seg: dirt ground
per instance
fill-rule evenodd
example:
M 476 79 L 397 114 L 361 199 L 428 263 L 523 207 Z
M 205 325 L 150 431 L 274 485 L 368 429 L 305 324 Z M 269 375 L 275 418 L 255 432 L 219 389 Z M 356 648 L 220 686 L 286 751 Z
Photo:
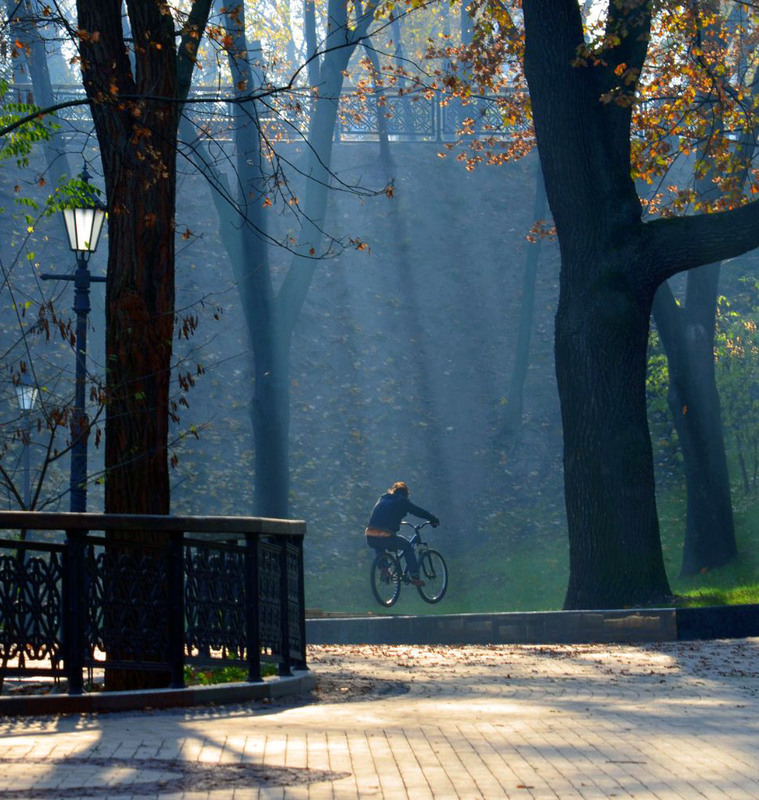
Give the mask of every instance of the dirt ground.
M 530 685 L 536 681 L 558 684 L 570 678 L 601 679 L 607 685 L 622 683 L 630 676 L 643 676 L 647 681 L 663 683 L 677 675 L 699 684 L 707 674 L 726 680 L 753 680 L 759 678 L 759 662 L 756 658 L 759 639 L 653 643 L 642 645 L 613 644 L 450 646 L 353 645 L 321 645 L 308 647 L 308 665 L 317 675 L 317 686 L 311 694 L 312 702 L 340 703 L 385 697 L 406 692 L 414 685 L 428 687 L 456 684 L 458 675 L 472 666 L 512 684 Z

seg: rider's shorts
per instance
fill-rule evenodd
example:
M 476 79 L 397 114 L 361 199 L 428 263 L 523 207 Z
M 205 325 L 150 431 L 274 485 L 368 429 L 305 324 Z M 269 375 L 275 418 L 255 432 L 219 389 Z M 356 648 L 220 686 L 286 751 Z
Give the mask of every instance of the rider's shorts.
M 387 531 L 386 530 L 373 527 L 366 527 L 365 533 L 367 537 L 381 537 L 385 538 L 393 536 L 393 532 Z

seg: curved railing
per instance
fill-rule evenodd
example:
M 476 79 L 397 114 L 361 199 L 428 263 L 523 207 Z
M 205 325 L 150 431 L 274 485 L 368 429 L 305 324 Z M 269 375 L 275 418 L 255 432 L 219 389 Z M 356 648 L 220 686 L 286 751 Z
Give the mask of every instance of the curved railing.
M 245 668 L 249 682 L 261 681 L 262 660 L 275 663 L 281 676 L 306 667 L 303 565 L 304 522 L 245 517 L 152 516 L 24 512 L 0 512 L 0 677 L 42 675 L 67 679 L 69 694 L 80 694 L 85 686 L 84 673 L 100 669 L 165 672 L 171 687 L 183 687 L 185 665 L 207 668 L 235 666 Z M 56 542 L 42 531 L 58 533 Z M 11 538 L 24 532 L 25 539 Z

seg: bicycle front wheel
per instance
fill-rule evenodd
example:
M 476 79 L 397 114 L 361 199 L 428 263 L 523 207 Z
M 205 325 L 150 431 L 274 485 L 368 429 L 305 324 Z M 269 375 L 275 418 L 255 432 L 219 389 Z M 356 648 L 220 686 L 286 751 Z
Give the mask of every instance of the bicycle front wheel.
M 378 603 L 385 607 L 391 607 L 398 599 L 401 587 L 401 568 L 398 559 L 390 553 L 386 552 L 377 555 L 372 563 L 370 581 L 373 594 Z
M 418 586 L 418 591 L 423 600 L 428 603 L 437 603 L 442 599 L 446 592 L 448 584 L 448 571 L 445 561 L 439 552 L 431 548 L 419 554 L 420 576 L 424 582 L 424 586 Z

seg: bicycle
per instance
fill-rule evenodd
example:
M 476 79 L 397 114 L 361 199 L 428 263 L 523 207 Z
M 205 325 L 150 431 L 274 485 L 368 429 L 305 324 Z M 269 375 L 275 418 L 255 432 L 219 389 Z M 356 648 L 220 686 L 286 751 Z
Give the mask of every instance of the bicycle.
M 420 577 L 424 584 L 416 587 L 421 597 L 425 602 L 433 604 L 439 602 L 445 595 L 448 584 L 448 570 L 443 556 L 436 550 L 429 548 L 426 542 L 422 541 L 420 530 L 430 523 L 428 521 L 415 525 L 404 520 L 400 523 L 413 528 L 414 532 L 409 541 L 416 551 L 420 572 Z M 411 584 L 411 578 L 403 551 L 386 550 L 377 554 L 371 566 L 370 581 L 374 597 L 381 606 L 390 607 L 398 600 L 402 584 Z

